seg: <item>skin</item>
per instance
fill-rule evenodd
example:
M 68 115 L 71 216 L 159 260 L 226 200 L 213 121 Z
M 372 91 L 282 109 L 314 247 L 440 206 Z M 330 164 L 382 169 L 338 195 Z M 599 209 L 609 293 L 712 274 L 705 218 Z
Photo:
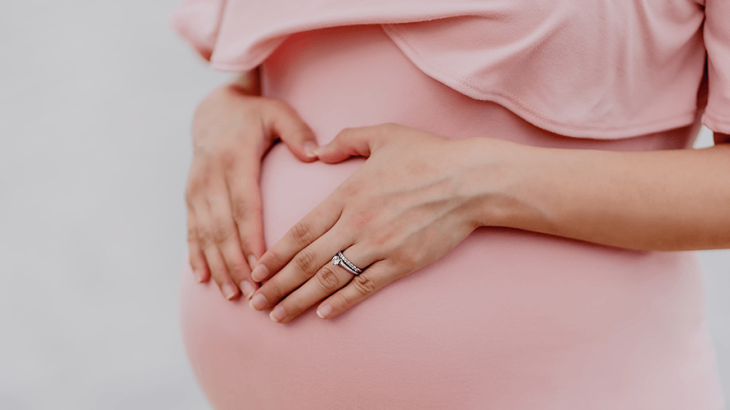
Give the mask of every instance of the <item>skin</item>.
M 215 89 L 199 105 L 194 116 L 192 129 L 194 153 L 185 194 L 187 207 L 188 243 L 190 262 L 198 282 L 208 281 L 212 276 L 225 298 L 237 299 L 242 293 L 249 298 L 259 285 L 250 278 L 251 268 L 264 251 L 261 201 L 258 184 L 261 159 L 276 140 L 281 140 L 300 161 L 309 162 L 317 160 L 310 153 L 317 146 L 312 131 L 284 101 L 260 97 L 256 72 L 238 77 L 233 83 Z
M 715 146 L 707 149 L 634 152 L 540 148 L 489 138 L 469 138 L 457 140 L 396 124 L 343 129 L 329 145 L 315 150 L 317 160 L 335 164 L 354 156 L 369 158 L 357 171 L 258 258 L 250 277 L 263 284 L 251 295 L 250 306 L 256 310 L 269 310 L 273 321 L 287 323 L 318 302 L 317 314 L 323 318 L 334 318 L 389 283 L 439 259 L 480 226 L 498 226 L 528 230 L 606 245 L 645 251 L 671 251 L 730 248 L 730 179 L 715 176 L 730 175 L 730 135 L 715 134 Z M 367 270 L 356 276 L 329 261 L 340 250 L 356 265 Z

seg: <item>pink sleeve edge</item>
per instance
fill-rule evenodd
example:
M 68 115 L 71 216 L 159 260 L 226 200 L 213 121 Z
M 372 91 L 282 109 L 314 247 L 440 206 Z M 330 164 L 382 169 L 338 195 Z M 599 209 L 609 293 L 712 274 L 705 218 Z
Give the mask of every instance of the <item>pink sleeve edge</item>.
M 706 110 L 702 117 L 702 124 L 714 132 L 719 133 L 726 134 L 730 135 L 730 118 L 726 117 L 722 117 L 712 113 Z
M 200 57 L 209 62 L 213 51 L 206 45 L 202 43 L 196 35 L 194 35 L 194 31 L 182 15 L 180 9 L 177 9 L 169 19 L 169 23 L 173 30 L 187 42 L 197 53 Z

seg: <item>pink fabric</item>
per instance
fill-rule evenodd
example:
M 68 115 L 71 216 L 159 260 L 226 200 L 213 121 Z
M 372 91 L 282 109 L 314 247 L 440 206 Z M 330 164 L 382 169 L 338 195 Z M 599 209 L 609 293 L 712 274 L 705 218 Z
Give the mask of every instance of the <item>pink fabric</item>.
M 382 24 L 386 33 L 422 71 L 437 80 L 472 98 L 497 102 L 538 127 L 568 136 L 605 139 L 635 136 L 691 124 L 697 109 L 697 91 L 703 76 L 706 55 L 703 38 L 709 53 L 710 98 L 704 122 L 716 132 L 730 132 L 730 1 L 724 0 L 647 0 L 551 0 L 545 1 L 523 0 L 309 0 L 186 0 L 173 17 L 174 26 L 219 70 L 245 71 L 261 63 L 289 34 L 318 28 L 358 24 Z
M 707 65 L 708 69 L 710 90 L 707 108 L 702 122 L 713 131 L 730 134 L 730 0 L 706 0 L 701 2 L 705 8 L 706 20 L 704 26 L 704 39 L 709 57 Z
M 723 406 L 713 349 L 705 327 L 702 278 L 694 252 L 636 252 L 510 229 L 480 228 L 440 260 L 391 284 L 336 319 L 320 320 L 312 309 L 288 325 L 274 324 L 265 313 L 251 311 L 244 301 L 226 302 L 214 284 L 196 284 L 186 263 L 183 277 L 181 307 L 184 339 L 192 367 L 202 387 L 216 410 L 331 409 L 467 409 L 720 410 Z M 330 142 L 341 128 L 395 122 L 455 138 L 494 137 L 539 146 L 627 151 L 687 148 L 700 126 L 697 118 L 687 127 L 639 137 L 613 140 L 595 140 L 563 137 L 532 125 L 496 103 L 473 99 L 425 75 L 378 25 L 331 28 L 297 33 L 283 40 L 262 63 L 263 95 L 287 100 L 313 129 L 320 144 Z M 264 159 L 261 178 L 266 246 L 270 246 L 364 162 L 359 158 L 339 164 L 301 163 L 281 144 L 276 144 Z

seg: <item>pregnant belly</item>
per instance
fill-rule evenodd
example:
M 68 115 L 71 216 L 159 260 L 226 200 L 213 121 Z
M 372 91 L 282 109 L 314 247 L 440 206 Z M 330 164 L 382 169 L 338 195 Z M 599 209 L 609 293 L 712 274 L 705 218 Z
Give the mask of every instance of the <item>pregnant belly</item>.
M 718 398 L 712 352 L 704 329 L 701 275 L 693 253 L 636 252 L 510 229 L 480 228 L 440 260 L 391 284 L 334 320 L 320 320 L 312 308 L 286 326 L 272 322 L 266 313 L 252 311 L 244 301 L 225 301 L 213 284 L 195 284 L 188 265 L 183 275 L 181 309 L 184 340 L 195 375 L 216 409 L 414 409 L 715 408 Z M 330 141 L 341 128 L 393 121 L 455 138 L 478 136 L 500 137 L 534 145 L 626 150 L 677 148 L 686 145 L 691 128 L 621 141 L 594 141 L 565 138 L 537 129 L 495 104 L 469 99 L 424 75 L 404 57 L 376 25 L 329 29 L 293 35 L 263 65 L 264 95 L 287 100 L 313 128 L 321 145 Z M 264 158 L 261 181 L 266 245 L 270 246 L 364 162 L 355 158 L 340 164 L 300 163 L 279 143 Z

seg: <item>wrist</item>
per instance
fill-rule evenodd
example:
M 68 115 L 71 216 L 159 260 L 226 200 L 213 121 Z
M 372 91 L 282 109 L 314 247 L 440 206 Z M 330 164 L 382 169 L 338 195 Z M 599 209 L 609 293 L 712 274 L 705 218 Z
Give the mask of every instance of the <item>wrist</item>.
M 204 110 L 208 104 L 214 104 L 219 100 L 224 100 L 234 98 L 261 97 L 261 90 L 259 76 L 259 67 L 253 69 L 238 75 L 230 82 L 216 87 L 202 98 L 197 107 L 197 111 Z
M 529 183 L 537 177 L 540 149 L 529 146 L 491 138 L 476 137 L 460 140 L 463 160 L 461 170 L 466 195 L 472 199 L 472 211 L 469 216 L 474 226 L 511 227 L 516 228 L 523 227 L 529 219 L 541 213 L 539 207 L 530 202 L 528 189 Z

